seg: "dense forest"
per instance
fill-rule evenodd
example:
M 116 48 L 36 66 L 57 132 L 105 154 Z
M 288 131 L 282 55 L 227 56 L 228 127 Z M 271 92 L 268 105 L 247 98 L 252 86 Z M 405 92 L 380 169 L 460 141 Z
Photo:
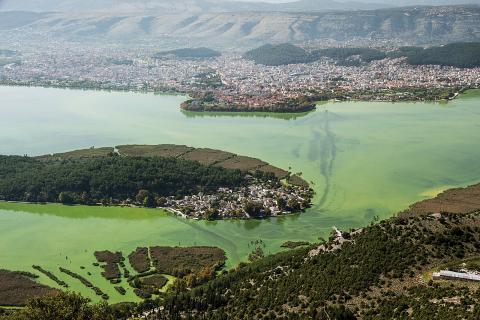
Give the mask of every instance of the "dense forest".
M 159 52 L 153 56 L 156 58 L 159 58 L 167 56 L 172 55 L 178 58 L 186 58 L 184 59 L 193 58 L 202 59 L 209 58 L 213 58 L 221 56 L 221 53 L 212 49 L 207 48 L 203 47 L 197 48 L 188 48 Z
M 381 60 L 387 57 L 386 56 L 385 52 L 376 49 L 368 48 L 330 48 L 326 49 L 321 49 L 313 51 L 311 54 L 314 59 L 317 60 L 322 57 L 327 57 L 336 60 L 338 65 L 353 66 L 359 65 L 362 63 L 368 63 L 377 60 Z
M 268 44 L 255 49 L 249 51 L 244 54 L 245 59 L 251 60 L 258 64 L 273 66 L 285 65 L 289 64 L 306 63 L 313 62 L 314 58 L 310 54 L 310 53 L 303 49 L 294 45 L 285 43 L 287 44 L 274 45 Z
M 480 43 L 453 43 L 448 45 L 427 48 L 417 47 L 404 47 L 391 51 L 387 51 L 371 48 L 348 47 L 344 48 L 331 48 L 314 50 L 309 52 L 299 47 L 290 44 L 272 45 L 265 45 L 259 48 L 249 51 L 244 54 L 244 58 L 253 61 L 258 64 L 272 66 L 301 63 L 308 63 L 316 61 L 323 57 L 327 57 L 333 59 L 338 65 L 349 66 L 357 66 L 377 60 L 381 60 L 387 57 L 392 58 L 406 57 L 409 64 L 416 65 L 433 65 L 452 66 L 462 68 L 471 68 L 480 66 Z
M 203 165 L 195 161 L 189 161 L 175 158 L 149 157 L 124 157 L 113 155 L 105 157 L 61 159 L 40 159 L 18 156 L 0 156 L 0 199 L 16 201 L 77 203 L 84 204 L 117 201 L 142 197 L 141 201 L 147 201 L 152 202 L 156 197 L 189 195 L 201 191 L 213 191 L 221 187 L 237 187 L 245 184 L 245 174 L 238 170 L 232 170 L 219 167 Z
M 336 60 L 338 64 L 345 65 L 357 65 L 366 62 L 370 62 L 376 60 L 380 60 L 385 58 L 386 54 L 380 50 L 368 48 L 332 48 L 315 50 L 310 52 L 291 44 L 272 45 L 268 44 L 244 53 L 244 58 L 253 61 L 258 64 L 273 66 L 302 63 L 308 63 L 316 61 L 323 57 L 327 57 Z
M 462 68 L 469 68 L 480 67 L 480 43 L 453 43 L 438 47 L 432 47 L 424 49 L 423 48 L 409 47 L 403 50 L 404 54 L 407 58 L 408 63 L 415 65 L 435 65 L 450 66 Z

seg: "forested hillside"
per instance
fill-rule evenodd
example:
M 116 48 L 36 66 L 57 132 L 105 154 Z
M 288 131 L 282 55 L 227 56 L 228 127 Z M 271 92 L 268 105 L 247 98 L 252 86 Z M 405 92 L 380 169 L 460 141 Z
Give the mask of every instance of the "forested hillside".
M 164 302 L 160 302 L 165 308 L 156 319 L 176 319 L 180 316 L 193 316 L 200 319 L 367 319 L 406 319 L 408 315 L 417 319 L 478 319 L 480 315 L 480 286 L 467 286 L 461 282 L 430 282 L 429 271 L 443 264 L 454 261 L 466 261 L 470 258 L 478 258 L 480 253 L 480 217 L 478 213 L 461 215 L 445 215 L 439 219 L 431 217 L 394 218 L 356 232 L 344 233 L 342 238 L 331 238 L 328 243 L 275 255 L 249 265 L 242 266 L 202 287 L 169 296 Z M 455 302 L 454 297 L 458 297 L 459 304 Z
M 308 63 L 314 61 L 314 59 L 310 53 L 301 48 L 291 44 L 287 44 L 274 45 L 268 44 L 255 49 L 249 51 L 244 54 L 244 58 L 253 61 L 258 64 L 273 66 L 302 63 Z
M 450 66 L 462 68 L 469 68 L 480 67 L 480 43 L 476 42 L 477 43 L 454 43 L 443 46 L 426 48 L 427 49 L 419 48 L 416 49 L 412 48 L 405 54 L 409 63 L 415 65 L 435 65 Z
M 387 58 L 399 58 L 404 57 L 409 64 L 416 65 L 432 65 L 451 66 L 461 68 L 472 68 L 480 66 L 480 42 L 470 42 L 468 43 L 453 43 L 442 46 L 435 46 L 426 48 L 413 46 L 405 46 L 392 51 L 383 50 L 371 48 L 353 47 L 345 47 L 321 49 L 314 50 L 310 52 L 291 44 L 269 45 L 265 45 L 249 51 L 244 54 L 244 58 L 253 61 L 258 64 L 272 66 L 302 63 L 308 63 L 316 61 L 324 57 L 332 59 L 339 65 L 352 66 L 357 66 L 366 63 Z

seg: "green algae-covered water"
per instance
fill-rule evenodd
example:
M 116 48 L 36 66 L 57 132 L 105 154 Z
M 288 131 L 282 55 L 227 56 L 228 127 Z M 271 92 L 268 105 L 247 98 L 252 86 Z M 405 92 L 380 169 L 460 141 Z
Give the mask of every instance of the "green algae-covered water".
M 158 144 L 165 143 L 184 144 L 196 147 L 209 147 L 260 158 L 282 168 L 301 173 L 317 192 L 313 208 L 304 214 L 260 221 L 219 221 L 215 222 L 189 221 L 166 214 L 160 210 L 0 203 L 0 268 L 31 271 L 31 264 L 40 265 L 68 282 L 71 288 L 95 300 L 95 295 L 78 282 L 58 272 L 58 266 L 66 267 L 86 277 L 111 296 L 110 303 L 136 299 L 130 290 L 123 298 L 100 275 L 101 269 L 92 266 L 94 250 L 121 250 L 125 255 L 138 246 L 161 245 L 209 245 L 222 247 L 228 254 L 228 265 L 232 266 L 245 259 L 251 250 L 250 241 L 260 239 L 266 243 L 266 252 L 277 252 L 284 241 L 291 240 L 315 241 L 321 236 L 325 237 L 334 225 L 346 229 L 367 224 L 376 216 L 386 218 L 407 207 L 413 202 L 432 196 L 447 188 L 466 185 L 480 181 L 480 93 L 474 90 L 447 104 L 421 103 L 379 103 L 349 102 L 321 104 L 315 112 L 297 115 L 190 113 L 179 111 L 179 105 L 185 98 L 180 96 L 35 88 L 0 87 L 0 154 L 20 154 L 37 155 L 83 148 L 129 144 Z M 42 276 L 39 281 L 52 286 L 56 285 Z

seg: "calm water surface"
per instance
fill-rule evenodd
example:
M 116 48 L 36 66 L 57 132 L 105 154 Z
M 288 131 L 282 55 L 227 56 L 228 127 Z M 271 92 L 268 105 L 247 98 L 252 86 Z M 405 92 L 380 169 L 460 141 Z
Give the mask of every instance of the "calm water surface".
M 311 181 L 317 193 L 314 207 L 304 214 L 262 221 L 235 221 L 197 222 L 180 219 L 157 210 L 49 205 L 48 206 L 0 203 L 0 268 L 31 271 L 31 264 L 38 264 L 55 273 L 70 284 L 71 288 L 89 297 L 96 299 L 92 292 L 58 272 L 59 265 L 84 275 L 89 271 L 93 274 L 89 279 L 112 296 L 110 302 L 135 299 L 132 292 L 121 298 L 100 275 L 100 269 L 92 266 L 94 250 L 121 250 L 126 254 L 138 246 L 161 245 L 213 245 L 226 249 L 230 267 L 245 259 L 250 251 L 249 242 L 260 238 L 266 243 L 266 252 L 277 252 L 285 240 L 315 240 L 328 234 L 332 226 L 346 229 L 367 224 L 376 216 L 386 218 L 403 209 L 413 202 L 432 196 L 446 188 L 471 184 L 480 180 L 480 144 L 480 93 L 472 92 L 448 104 L 406 103 L 331 103 L 319 105 L 318 110 L 312 113 L 295 115 L 243 114 L 194 114 L 180 111 L 178 106 L 185 98 L 181 96 L 28 88 L 0 87 L 0 154 L 20 154 L 37 155 L 83 148 L 129 144 L 154 144 L 169 143 L 215 148 L 259 158 L 280 167 L 301 173 L 306 180 Z M 42 277 L 41 282 L 54 286 L 51 281 Z

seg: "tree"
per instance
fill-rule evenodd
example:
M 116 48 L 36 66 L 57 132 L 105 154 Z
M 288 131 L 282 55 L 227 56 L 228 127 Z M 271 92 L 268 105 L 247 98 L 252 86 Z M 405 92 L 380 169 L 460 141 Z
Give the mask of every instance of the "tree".
M 136 196 L 136 201 L 141 204 L 144 204 L 145 198 L 147 198 L 150 194 L 151 193 L 147 190 L 142 189 L 140 190 L 139 190 Z
M 283 198 L 280 197 L 276 200 L 278 208 L 283 211 L 287 208 L 287 201 Z
M 145 197 L 143 201 L 143 206 L 148 208 L 152 208 L 155 207 L 155 202 L 153 196 L 149 195 Z
M 94 305 L 89 304 L 89 300 L 75 293 L 71 293 L 59 292 L 58 295 L 35 298 L 28 302 L 25 308 L 6 317 L 5 320 L 67 320 L 115 320 L 112 309 L 105 303 Z
M 288 208 L 292 211 L 294 212 L 300 210 L 301 208 L 300 203 L 296 200 L 290 199 L 287 204 Z
M 86 204 L 85 205 L 90 203 L 90 198 L 88 193 L 84 191 L 80 196 L 79 202 L 82 204 Z
M 72 204 L 74 203 L 74 199 L 72 195 L 70 193 L 66 192 L 61 192 L 59 195 L 58 199 L 60 203 L 65 204 Z
M 164 197 L 158 197 L 157 196 L 156 201 L 157 206 L 162 207 L 166 205 L 167 203 L 167 199 Z
M 207 220 L 214 220 L 218 218 L 218 214 L 219 214 L 218 210 L 213 208 L 211 208 L 207 210 L 206 211 L 204 214 L 204 218 Z
M 262 204 L 251 201 L 247 201 L 244 205 L 244 211 L 252 217 L 260 217 L 262 214 L 264 210 L 264 208 Z

